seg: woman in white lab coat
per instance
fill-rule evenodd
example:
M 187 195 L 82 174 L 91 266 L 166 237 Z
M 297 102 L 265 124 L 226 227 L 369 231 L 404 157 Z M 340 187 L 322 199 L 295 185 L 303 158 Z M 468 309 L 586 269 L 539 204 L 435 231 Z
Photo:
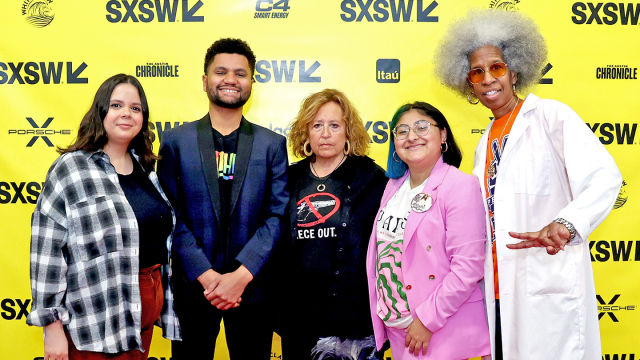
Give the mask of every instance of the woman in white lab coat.
M 435 59 L 436 72 L 443 83 L 465 97 L 473 105 L 481 103 L 491 111 L 495 119 L 488 126 L 476 149 L 473 174 L 479 179 L 485 200 L 488 238 L 486 252 L 484 289 L 492 341 L 493 359 L 602 359 L 595 289 L 587 237 L 606 217 L 612 209 L 622 182 L 622 177 L 613 159 L 579 116 L 568 106 L 555 100 L 541 99 L 532 94 L 521 98 L 524 89 L 538 83 L 547 53 L 545 42 L 535 23 L 520 13 L 495 10 L 476 10 L 452 25 L 442 41 Z

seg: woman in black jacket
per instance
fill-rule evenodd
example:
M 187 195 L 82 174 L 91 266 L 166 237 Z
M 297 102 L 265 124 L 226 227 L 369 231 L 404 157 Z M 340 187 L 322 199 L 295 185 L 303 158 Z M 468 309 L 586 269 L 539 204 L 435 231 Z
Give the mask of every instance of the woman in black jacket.
M 289 229 L 285 233 L 284 246 L 286 269 L 280 277 L 285 303 L 281 303 L 283 327 L 281 332 L 283 355 L 290 359 L 353 358 L 368 358 L 375 350 L 369 305 L 365 264 L 368 242 L 379 203 L 387 181 L 383 170 L 370 158 L 365 155 L 371 141 L 356 110 L 343 93 L 332 89 L 327 89 L 305 98 L 297 117 L 291 125 L 289 141 L 293 154 L 304 159 L 289 167 L 289 188 L 291 196 L 289 204 Z

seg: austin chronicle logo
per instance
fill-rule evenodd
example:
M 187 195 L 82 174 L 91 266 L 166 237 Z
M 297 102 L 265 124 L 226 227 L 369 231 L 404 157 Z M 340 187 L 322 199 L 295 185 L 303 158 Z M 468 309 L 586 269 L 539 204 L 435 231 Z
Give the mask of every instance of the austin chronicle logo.
M 517 11 L 518 9 L 516 5 L 521 2 L 519 1 L 521 0 L 491 0 L 489 7 L 489 8 L 494 9 L 504 10 L 511 11 Z
M 53 21 L 54 17 L 53 11 L 51 6 L 52 0 L 24 0 L 22 7 L 22 15 L 25 16 L 25 20 L 30 24 L 35 27 L 41 28 L 47 26 Z

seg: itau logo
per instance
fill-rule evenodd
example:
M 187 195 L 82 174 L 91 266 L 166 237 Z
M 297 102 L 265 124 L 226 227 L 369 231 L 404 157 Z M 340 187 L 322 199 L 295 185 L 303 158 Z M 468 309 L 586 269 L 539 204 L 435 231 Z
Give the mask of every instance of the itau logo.
M 493 9 L 497 9 L 511 11 L 516 11 L 518 10 L 517 5 L 520 1 L 521 0 L 491 0 L 489 7 L 489 8 Z
M 25 18 L 28 23 L 35 27 L 41 28 L 49 25 L 53 21 L 54 17 L 53 10 L 51 4 L 54 0 L 24 0 L 22 7 L 22 14 Z

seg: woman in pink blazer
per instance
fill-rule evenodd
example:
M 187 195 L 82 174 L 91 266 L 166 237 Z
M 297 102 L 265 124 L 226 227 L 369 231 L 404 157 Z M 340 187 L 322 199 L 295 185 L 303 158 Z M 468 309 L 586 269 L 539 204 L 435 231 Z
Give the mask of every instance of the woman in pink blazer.
M 484 246 L 486 240 L 485 213 L 480 187 L 474 177 L 458 170 L 462 157 L 447 121 L 439 110 L 423 102 L 404 105 L 397 110 L 391 123 L 392 134 L 387 174 L 391 179 L 386 187 L 368 248 L 367 269 L 371 310 L 378 350 L 389 339 L 394 360 L 417 359 L 459 360 L 490 354 L 489 332 L 479 283 L 483 276 Z

